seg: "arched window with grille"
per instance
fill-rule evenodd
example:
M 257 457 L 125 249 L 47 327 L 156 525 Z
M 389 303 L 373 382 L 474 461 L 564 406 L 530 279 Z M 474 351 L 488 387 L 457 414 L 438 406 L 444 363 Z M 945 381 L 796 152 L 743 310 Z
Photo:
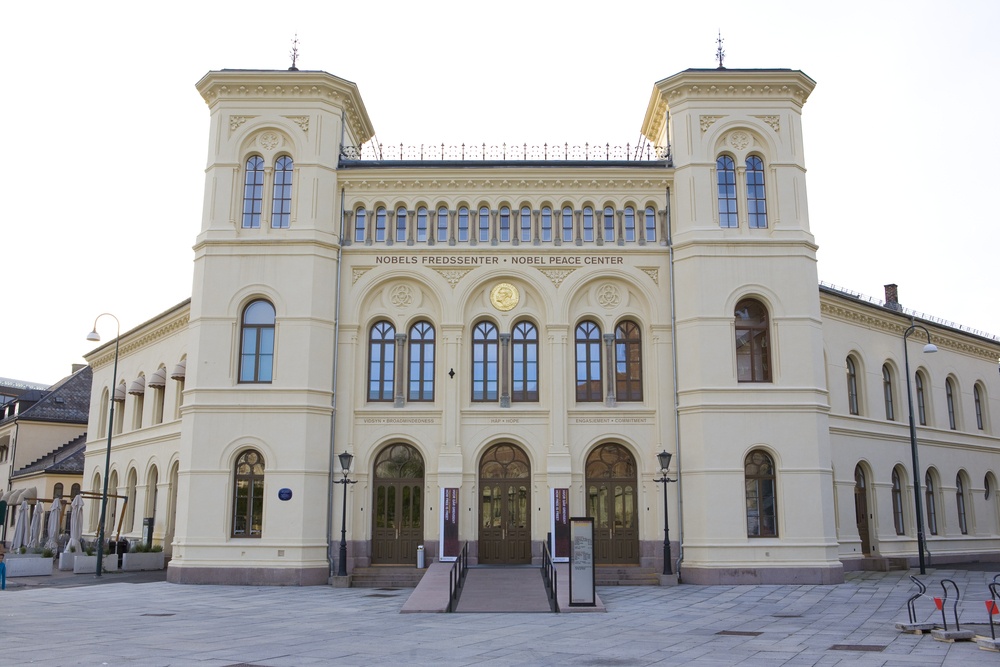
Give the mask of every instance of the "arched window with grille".
M 478 213 L 478 242 L 485 243 L 490 241 L 490 212 L 488 206 L 480 206 Z
M 924 387 L 925 383 L 923 373 L 918 370 L 915 375 L 918 420 L 920 425 L 927 425 L 926 410 L 926 399 Z
M 273 305 L 265 300 L 257 300 L 250 303 L 244 310 L 241 326 L 241 346 L 239 383 L 268 383 L 272 382 L 274 355 L 275 331 L 275 311 Z
M 509 206 L 502 206 L 499 211 L 499 218 L 498 222 L 499 230 L 499 242 L 510 242 L 511 238 L 511 212 Z
M 562 210 L 561 219 L 562 217 L 562 223 L 561 227 L 562 231 L 561 241 L 565 243 L 569 243 L 573 242 L 574 225 L 573 220 L 573 211 L 571 207 L 565 206 Z
M 448 211 L 446 207 L 442 206 L 437 209 L 437 231 L 436 242 L 445 243 L 449 241 L 449 230 Z
M 856 365 L 853 357 L 848 356 L 845 362 L 849 413 L 853 415 L 860 415 L 860 405 L 858 391 L 858 375 Z
M 595 229 L 594 208 L 587 206 L 583 208 L 582 221 L 582 240 L 585 242 L 593 242 L 595 239 Z
M 405 243 L 407 240 L 407 224 L 408 220 L 407 215 L 407 210 L 401 206 L 397 208 L 395 215 L 395 242 L 400 243 Z
M 470 237 L 470 211 L 468 207 L 463 206 L 458 209 L 457 220 L 457 242 L 468 242 Z
M 974 405 L 977 429 L 982 431 L 984 430 L 983 391 L 978 383 L 973 388 Z
M 231 537 L 236 538 L 260 538 L 262 534 L 262 519 L 264 499 L 264 459 L 256 450 L 247 450 L 242 452 L 235 462 L 233 512 Z
M 387 211 L 385 207 L 377 207 L 375 214 L 374 242 L 384 243 L 386 241 L 387 225 Z
M 613 207 L 608 206 L 604 208 L 603 215 L 603 240 L 607 243 L 611 243 L 615 241 L 615 223 L 614 219 L 615 215 Z
M 547 206 L 541 209 L 540 222 L 540 232 L 541 242 L 552 242 L 553 220 L 552 209 Z
M 368 377 L 368 401 L 375 402 L 394 401 L 395 351 L 395 327 L 389 322 L 384 320 L 375 323 L 370 330 L 369 342 Z
M 255 229 L 260 227 L 260 219 L 262 211 L 264 176 L 264 160 L 259 156 L 251 156 L 247 161 L 245 167 L 244 189 L 242 227 Z
M 902 482 L 902 476 L 899 468 L 894 468 L 891 476 L 892 488 L 891 492 L 892 501 L 893 521 L 896 535 L 905 535 L 905 523 L 903 497 Z
M 616 400 L 620 402 L 643 401 L 642 375 L 643 373 L 642 360 L 641 332 L 638 325 L 634 322 L 626 320 L 618 324 L 615 331 L 615 362 L 616 384 Z
M 408 401 L 434 401 L 435 332 L 433 327 L 429 322 L 423 321 L 415 324 L 410 328 L 408 339 L 409 350 Z
M 473 330 L 472 363 L 473 372 L 472 383 L 472 400 L 476 402 L 496 401 L 498 399 L 499 373 L 498 353 L 499 347 L 499 333 L 497 327 L 489 321 L 481 321 L 475 325 Z
M 657 228 L 655 211 L 653 207 L 647 207 L 645 210 L 645 243 L 654 243 L 657 239 Z
M 748 156 L 746 162 L 747 208 L 749 228 L 767 228 L 767 218 L 763 160 L 757 156 Z
M 735 341 L 738 382 L 771 382 L 770 367 L 769 320 L 766 306 L 754 299 L 744 299 L 738 303 L 735 309 Z
M 358 208 L 355 213 L 355 236 L 354 238 L 355 242 L 362 243 L 366 241 L 366 234 L 367 216 L 364 208 Z
M 635 209 L 631 206 L 626 206 L 623 212 L 623 233 L 624 241 L 628 243 L 636 241 L 636 218 Z
M 968 534 L 968 526 L 966 508 L 966 484 L 964 478 L 963 473 L 959 472 L 956 477 L 956 505 L 960 532 L 963 534 Z
M 716 162 L 718 193 L 718 211 L 720 228 L 738 228 L 736 184 L 736 175 L 735 164 L 732 158 L 728 156 L 720 156 Z
M 883 384 L 883 389 L 885 409 L 886 419 L 891 421 L 895 420 L 894 408 L 892 375 L 891 370 L 887 364 L 882 366 Z
M 575 344 L 576 372 L 576 401 L 581 402 L 598 402 L 603 400 L 603 383 L 601 357 L 601 332 L 599 326 L 593 321 L 583 321 L 576 327 Z
M 531 210 L 529 206 L 523 206 L 520 211 L 520 221 L 519 228 L 520 232 L 519 239 L 521 243 L 530 243 L 532 239 Z
M 956 430 L 957 426 L 956 411 L 954 381 L 950 378 L 946 378 L 945 384 L 946 394 L 946 401 L 949 423 L 949 428 L 952 430 Z
M 927 526 L 928 530 L 931 535 L 938 535 L 938 525 L 936 515 L 936 499 L 934 477 L 930 469 L 925 475 L 924 486 L 925 484 L 925 502 Z
M 512 383 L 511 400 L 515 402 L 537 402 L 539 398 L 538 375 L 539 364 L 538 353 L 538 336 L 537 329 L 534 324 L 528 321 L 520 321 L 514 327 L 512 333 L 512 348 L 511 352 L 512 368 Z
M 746 456 L 744 464 L 747 517 L 747 537 L 777 537 L 776 496 L 776 480 L 773 460 L 771 456 L 762 450 L 753 450 Z
M 416 216 L 415 240 L 419 243 L 425 243 L 428 239 L 428 231 L 429 217 L 427 207 L 419 207 Z
M 282 156 L 275 162 L 271 224 L 271 228 L 288 228 L 290 224 L 290 213 L 292 198 L 293 161 L 290 156 Z

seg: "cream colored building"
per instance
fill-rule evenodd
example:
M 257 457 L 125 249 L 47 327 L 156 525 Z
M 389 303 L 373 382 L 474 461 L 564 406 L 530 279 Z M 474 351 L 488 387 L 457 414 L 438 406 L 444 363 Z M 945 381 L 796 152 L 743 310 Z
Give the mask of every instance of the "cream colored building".
M 167 579 L 177 582 L 320 584 L 337 571 L 341 520 L 346 521 L 347 568 L 414 563 L 418 545 L 434 560 L 465 542 L 478 563 L 538 563 L 564 493 L 570 516 L 594 516 L 597 561 L 661 570 L 666 486 L 673 558 L 684 582 L 837 583 L 846 569 L 887 566 L 892 558 L 915 561 L 917 550 L 902 352 L 910 317 L 895 304 L 875 304 L 817 283 L 816 242 L 809 229 L 801 111 L 815 83 L 798 70 L 687 70 L 654 84 L 638 147 L 431 148 L 382 154 L 357 85 L 322 72 L 228 70 L 208 73 L 196 86 L 209 106 L 211 124 L 202 229 L 196 241 L 192 298 L 122 336 L 117 391 L 110 391 L 113 343 L 88 355 L 95 377 L 85 484 L 101 488 L 108 401 L 121 400 L 111 463 L 111 486 L 155 520 L 154 537 L 171 555 Z M 997 339 L 921 319 L 940 351 L 925 358 L 910 335 L 910 366 L 921 380 L 920 466 L 931 475 L 936 525 L 927 531 L 931 558 L 974 559 L 997 553 L 1000 541 L 997 489 L 1000 407 Z M 656 454 L 672 452 L 674 484 L 662 485 Z M 338 453 L 354 456 L 344 508 Z

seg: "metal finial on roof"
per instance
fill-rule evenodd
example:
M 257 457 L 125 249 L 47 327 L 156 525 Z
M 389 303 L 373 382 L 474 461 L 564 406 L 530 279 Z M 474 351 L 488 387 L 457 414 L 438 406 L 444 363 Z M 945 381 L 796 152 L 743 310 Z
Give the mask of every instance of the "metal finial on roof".
M 718 33 L 717 42 L 717 50 L 716 55 L 718 62 L 718 69 L 726 69 L 723 64 L 725 55 L 725 51 L 723 49 L 723 45 L 724 41 L 721 35 L 721 28 Z
M 289 54 L 291 58 L 291 67 L 289 67 L 289 71 L 298 71 L 297 65 L 298 51 L 298 45 L 299 41 L 296 33 L 292 42 L 292 49 Z

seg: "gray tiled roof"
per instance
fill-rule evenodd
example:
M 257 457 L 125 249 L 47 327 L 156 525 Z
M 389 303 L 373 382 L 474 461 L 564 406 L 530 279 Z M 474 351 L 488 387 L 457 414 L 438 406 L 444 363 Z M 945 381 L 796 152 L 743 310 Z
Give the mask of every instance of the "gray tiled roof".
M 38 396 L 22 396 L 21 400 L 38 400 L 34 404 L 14 416 L 8 417 L 7 421 L 13 420 L 87 424 L 89 416 L 90 397 L 92 380 L 92 369 L 88 366 L 61 380 L 46 391 L 38 392 Z
M 82 475 L 84 468 L 84 459 L 88 434 L 84 433 L 41 458 L 22 468 L 11 475 L 11 479 L 40 472 Z

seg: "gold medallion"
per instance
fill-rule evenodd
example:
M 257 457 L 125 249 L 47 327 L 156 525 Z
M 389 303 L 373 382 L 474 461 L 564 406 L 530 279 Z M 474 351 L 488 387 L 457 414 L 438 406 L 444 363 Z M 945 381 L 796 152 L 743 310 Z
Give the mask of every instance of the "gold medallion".
M 490 291 L 490 299 L 493 306 L 498 310 L 504 312 L 512 310 L 519 303 L 519 293 L 516 287 L 509 283 L 499 283 Z

